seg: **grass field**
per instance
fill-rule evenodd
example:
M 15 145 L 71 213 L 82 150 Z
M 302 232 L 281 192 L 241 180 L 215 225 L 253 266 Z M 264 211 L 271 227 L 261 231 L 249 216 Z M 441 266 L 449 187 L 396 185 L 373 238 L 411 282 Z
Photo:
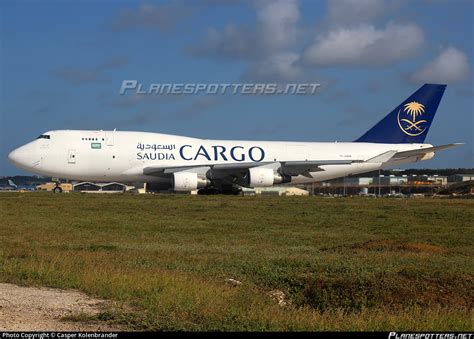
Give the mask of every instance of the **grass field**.
M 287 197 L 176 196 L 22 193 L 1 193 L 0 198 L 0 281 L 20 284 L 79 289 L 91 295 L 112 300 L 114 305 L 96 318 L 139 330 L 358 330 L 473 331 L 474 271 L 474 200 L 438 199 L 390 199 Z M 285 306 L 280 306 L 274 295 L 283 292 Z M 225 281 L 229 278 L 243 282 L 235 286 Z

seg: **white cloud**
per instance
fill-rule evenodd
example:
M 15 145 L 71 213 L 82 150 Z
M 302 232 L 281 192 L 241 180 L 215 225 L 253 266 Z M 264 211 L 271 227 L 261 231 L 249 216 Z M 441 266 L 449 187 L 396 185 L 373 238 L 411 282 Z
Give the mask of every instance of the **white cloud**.
M 253 0 L 249 2 L 256 12 L 256 22 L 252 25 L 229 23 L 223 28 L 210 28 L 203 39 L 187 50 L 193 55 L 223 59 L 238 59 L 248 63 L 242 77 L 246 79 L 289 81 L 294 81 L 308 78 L 308 71 L 316 67 L 338 65 L 384 65 L 408 58 L 416 54 L 424 46 L 425 38 L 422 29 L 414 23 L 390 23 L 380 27 L 370 23 L 398 7 L 395 0 L 328 0 L 326 19 L 330 21 L 330 25 L 321 25 L 318 31 L 314 32 L 314 41 L 308 44 L 305 38 L 311 33 L 302 22 L 297 0 Z
M 327 7 L 328 17 L 331 22 L 336 22 L 339 24 L 343 24 L 348 25 L 356 23 L 368 22 L 376 18 L 387 11 L 388 6 L 387 1 L 379 0 L 329 0 L 327 3 Z
M 299 19 L 299 8 L 296 0 L 267 0 L 263 1 L 257 2 L 257 15 L 260 28 L 260 38 L 266 50 L 273 51 L 280 50 L 287 47 L 293 43 L 297 35 L 296 25 Z
M 265 81 L 285 81 L 296 80 L 301 73 L 300 67 L 294 65 L 300 56 L 290 50 L 299 39 L 299 31 L 297 26 L 300 16 L 297 0 L 257 0 L 251 3 L 257 14 L 256 24 L 252 27 L 229 23 L 222 29 L 210 28 L 205 38 L 197 44 L 187 50 L 194 55 L 218 58 L 239 59 L 249 62 L 248 67 L 242 76 L 246 79 Z
M 277 82 L 296 81 L 302 77 L 303 75 L 302 69 L 298 66 L 296 64 L 299 59 L 299 55 L 295 53 L 281 53 L 273 55 L 262 61 L 252 62 L 247 70 L 243 74 L 243 79 L 250 79 L 260 81 L 272 81 Z
M 223 30 L 218 30 L 214 28 L 210 28 L 205 38 L 197 44 L 190 48 L 191 54 L 203 56 L 220 57 L 253 60 L 268 56 L 274 53 L 279 53 L 294 43 L 297 37 L 297 30 L 296 25 L 299 19 L 299 12 L 298 5 L 296 0 L 278 0 L 276 1 L 257 1 L 255 4 L 257 15 L 257 25 L 253 27 L 244 26 L 231 23 L 227 24 Z
M 440 53 L 438 57 L 421 68 L 411 76 L 410 80 L 417 83 L 435 82 L 436 83 L 450 83 L 461 82 L 469 77 L 470 67 L 466 54 L 459 50 L 453 47 L 448 47 Z
M 378 29 L 371 25 L 360 25 L 350 28 L 345 28 L 341 27 L 331 30 L 324 35 L 318 36 L 313 44 L 303 52 L 303 60 L 308 64 L 325 66 L 329 65 L 376 64 L 386 64 L 411 56 L 417 52 L 424 42 L 424 35 L 422 30 L 417 26 L 413 24 L 388 24 L 385 29 Z

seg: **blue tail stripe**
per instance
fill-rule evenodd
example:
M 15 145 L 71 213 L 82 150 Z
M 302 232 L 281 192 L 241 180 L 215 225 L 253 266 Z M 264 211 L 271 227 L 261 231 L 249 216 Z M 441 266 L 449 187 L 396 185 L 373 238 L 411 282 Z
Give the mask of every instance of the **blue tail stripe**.
M 429 130 L 446 87 L 446 85 L 434 84 L 425 84 L 380 121 L 373 127 L 354 142 L 383 143 L 423 143 Z

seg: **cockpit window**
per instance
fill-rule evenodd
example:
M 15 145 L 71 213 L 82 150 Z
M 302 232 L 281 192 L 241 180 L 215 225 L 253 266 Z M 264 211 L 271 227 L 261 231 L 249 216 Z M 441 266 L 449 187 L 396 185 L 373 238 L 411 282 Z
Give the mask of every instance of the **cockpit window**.
M 36 138 L 38 139 L 50 139 L 50 135 L 41 135 Z

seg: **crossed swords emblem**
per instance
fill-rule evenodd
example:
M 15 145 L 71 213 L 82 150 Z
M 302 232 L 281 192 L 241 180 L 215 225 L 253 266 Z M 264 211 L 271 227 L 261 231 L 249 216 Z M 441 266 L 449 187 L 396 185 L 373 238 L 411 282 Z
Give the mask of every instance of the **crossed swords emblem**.
M 400 121 L 407 123 L 407 127 L 406 125 L 405 130 L 410 130 L 414 128 L 416 130 L 422 132 L 425 130 L 418 126 L 422 124 L 423 123 L 428 121 L 426 120 L 421 120 L 413 122 L 407 119 L 400 119 Z
M 426 129 L 426 127 L 422 125 L 428 121 L 424 119 L 420 120 L 416 120 L 417 115 L 421 115 L 424 111 L 424 105 L 414 101 L 411 102 L 406 104 L 405 103 L 403 111 L 407 114 L 412 116 L 412 119 L 402 118 L 401 119 L 400 115 L 402 108 L 399 109 L 397 117 L 398 123 L 401 130 L 406 134 L 410 136 L 417 136 L 423 133 Z

